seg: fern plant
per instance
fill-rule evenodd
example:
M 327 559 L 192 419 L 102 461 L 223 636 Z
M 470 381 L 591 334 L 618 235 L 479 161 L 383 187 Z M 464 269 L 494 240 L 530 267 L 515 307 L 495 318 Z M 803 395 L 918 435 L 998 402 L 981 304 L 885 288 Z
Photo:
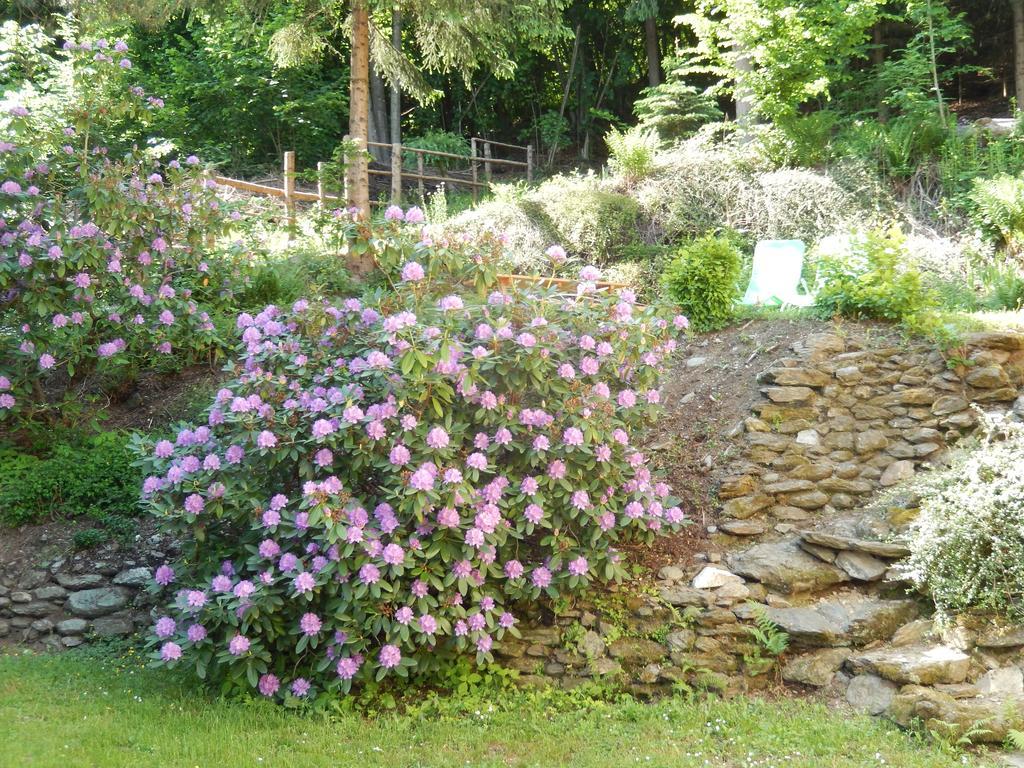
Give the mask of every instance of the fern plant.
M 759 604 L 749 603 L 752 609 L 755 621 L 754 625 L 743 627 L 746 631 L 758 645 L 760 649 L 773 657 L 781 656 L 789 648 L 790 636 L 771 620 L 765 608 Z
M 650 175 L 654 167 L 654 160 L 659 144 L 658 136 L 654 131 L 635 126 L 623 132 L 613 127 L 605 136 L 605 141 L 609 154 L 609 168 L 624 180 L 627 186 L 632 186 Z

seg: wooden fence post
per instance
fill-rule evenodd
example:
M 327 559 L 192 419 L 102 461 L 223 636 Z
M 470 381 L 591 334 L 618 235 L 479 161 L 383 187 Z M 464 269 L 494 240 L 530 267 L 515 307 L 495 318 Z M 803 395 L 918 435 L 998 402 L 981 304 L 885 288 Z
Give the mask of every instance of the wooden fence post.
M 319 204 L 322 209 L 326 207 L 324 180 L 324 176 L 326 163 L 320 160 L 317 164 L 317 193 L 319 200 Z
M 393 143 L 391 146 L 391 204 L 396 205 L 401 205 L 402 187 L 402 151 L 401 144 Z
M 295 155 L 294 151 L 285 151 L 283 158 L 283 185 L 287 227 L 289 242 L 293 237 L 295 232 L 296 222 L 294 193 L 295 189 Z
M 350 202 L 348 183 L 348 176 L 347 169 L 349 160 L 347 150 L 343 149 L 342 156 L 342 175 L 343 179 L 342 186 L 342 195 L 345 209 L 350 206 Z M 346 133 L 343 137 L 344 146 L 347 147 L 350 140 L 350 135 Z
M 526 177 L 528 183 L 532 182 L 534 158 L 534 152 L 533 145 L 531 144 L 527 146 L 526 159 Z
M 422 152 L 416 152 L 417 162 L 418 185 L 418 189 L 421 200 L 424 204 L 426 203 L 425 194 L 425 187 L 423 178 L 425 171 L 425 166 Z
M 477 140 L 474 136 L 471 140 L 471 167 L 472 189 L 472 194 L 474 205 L 478 200 L 478 191 L 477 187 L 478 177 L 478 166 L 477 159 L 478 155 L 477 150 Z
M 491 143 L 485 140 L 483 144 L 484 154 L 485 160 L 484 164 L 485 174 L 485 180 L 489 185 L 491 182 L 491 165 L 489 161 L 491 160 Z

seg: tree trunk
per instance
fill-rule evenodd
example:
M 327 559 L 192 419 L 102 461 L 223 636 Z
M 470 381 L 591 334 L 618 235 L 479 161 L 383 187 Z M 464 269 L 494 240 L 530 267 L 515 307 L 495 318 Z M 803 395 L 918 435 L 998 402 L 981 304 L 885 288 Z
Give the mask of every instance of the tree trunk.
M 655 16 L 650 16 L 644 21 L 645 29 L 646 47 L 648 70 L 648 77 L 649 85 L 653 87 L 660 84 L 660 52 L 657 27 L 657 20 Z
M 369 72 L 370 98 L 370 105 L 369 142 L 387 143 L 388 139 L 387 98 L 383 80 L 376 66 L 371 63 Z M 385 148 L 371 146 L 369 150 L 372 157 L 379 163 L 389 162 L 388 153 Z
M 352 0 L 352 21 L 349 136 L 360 148 L 349 160 L 346 171 L 349 193 L 349 204 L 359 210 L 359 218 L 369 219 L 370 211 L 368 163 L 365 151 L 368 134 L 369 99 L 369 29 L 367 0 Z M 351 264 L 354 273 L 365 274 L 373 267 L 364 257 Z
M 754 120 L 753 112 L 754 102 L 752 95 L 745 81 L 744 74 L 752 72 L 753 66 L 747 54 L 737 45 L 734 50 L 737 56 L 735 65 L 738 73 L 734 96 L 736 113 L 736 121 L 743 133 L 747 133 L 748 129 Z
M 395 145 L 401 145 L 401 92 L 397 77 L 392 80 L 390 92 L 390 144 Z M 399 54 L 402 48 L 401 21 L 401 11 L 396 8 L 392 13 L 392 46 Z
M 391 84 L 390 97 L 390 141 L 394 144 L 401 144 L 401 94 L 400 85 L 396 77 Z M 396 8 L 392 14 L 392 46 L 396 52 L 400 54 L 402 49 L 402 28 L 401 11 Z
M 1014 71 L 1016 106 L 1017 111 L 1024 110 L 1024 0 L 1011 0 L 1011 5 L 1013 17 L 1014 61 Z
M 885 50 L 882 21 L 880 21 L 873 26 L 873 43 L 871 51 L 871 59 L 875 72 L 877 87 L 877 113 L 879 122 L 883 124 L 887 123 L 889 119 L 889 106 L 887 102 L 883 84 L 881 80 L 881 76 L 885 61 Z

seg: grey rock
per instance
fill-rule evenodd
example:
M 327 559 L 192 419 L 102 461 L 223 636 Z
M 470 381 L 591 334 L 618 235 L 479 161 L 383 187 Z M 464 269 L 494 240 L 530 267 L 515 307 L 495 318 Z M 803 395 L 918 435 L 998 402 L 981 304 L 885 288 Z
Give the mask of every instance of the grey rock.
M 661 599 L 670 605 L 677 607 L 686 607 L 690 606 L 701 607 L 709 604 L 709 597 L 704 593 L 690 587 L 679 585 L 659 587 L 659 595 Z
M 670 653 L 684 653 L 690 650 L 693 646 L 696 636 L 693 630 L 687 629 L 681 629 L 668 634 L 666 638 L 666 645 Z
M 38 600 L 63 600 L 67 594 L 67 590 L 62 587 L 55 585 L 44 586 L 34 590 L 34 597 Z
M 814 591 L 848 581 L 849 577 L 844 571 L 820 560 L 805 552 L 800 547 L 796 538 L 756 545 L 744 551 L 730 555 L 727 559 L 730 569 L 737 574 L 756 580 L 771 588 L 788 593 Z
M 704 365 L 707 361 L 707 357 L 695 356 L 686 360 L 685 364 L 687 368 L 693 368 L 698 367 Z
M 658 572 L 658 578 L 662 580 L 675 581 L 681 581 L 685 576 L 683 570 L 675 566 L 663 566 Z
M 779 386 L 777 387 L 769 387 L 762 390 L 768 399 L 775 403 L 802 403 L 814 398 L 814 391 L 807 387 L 795 386 Z
M 938 416 L 949 415 L 967 409 L 969 404 L 964 398 L 953 395 L 949 395 L 938 398 L 931 407 L 931 414 Z
M 100 588 L 83 590 L 72 593 L 68 602 L 69 611 L 76 616 L 87 618 L 96 618 L 113 613 L 125 607 L 128 601 L 128 592 L 122 587 L 102 587 Z
M 579 651 L 587 657 L 594 658 L 604 655 L 606 647 L 604 640 L 598 633 L 592 630 L 588 630 L 581 639 L 579 643 Z
M 142 588 L 148 586 L 152 580 L 152 573 L 149 568 L 141 567 L 137 567 L 121 571 L 113 577 L 113 583 L 116 585 L 138 588 Z
M 979 648 L 1012 648 L 1024 646 L 1024 626 L 1013 625 L 990 628 L 976 640 Z
M 942 733 L 946 736 L 954 739 L 969 735 L 974 742 L 999 743 L 1006 739 L 1010 730 L 1024 729 L 1024 701 L 994 697 L 981 697 L 957 699 L 948 694 L 933 688 L 916 685 L 908 685 L 900 690 L 889 708 L 889 715 L 899 726 L 908 727 L 920 723 L 924 728 Z
M 102 575 L 93 573 L 85 574 L 71 574 L 59 573 L 55 575 L 59 584 L 66 589 L 73 591 L 98 587 L 104 584 L 105 580 Z
M 37 588 L 46 583 L 49 579 L 49 575 L 47 571 L 43 570 L 31 570 L 22 575 L 18 583 L 19 589 L 29 591 Z
M 95 619 L 92 623 L 92 629 L 93 633 L 100 637 L 113 637 L 129 635 L 134 631 L 134 625 L 131 619 L 124 617 L 107 616 Z
M 846 700 L 856 711 L 877 715 L 887 711 L 895 698 L 898 688 L 894 683 L 872 675 L 858 675 L 851 680 L 846 692 Z
M 975 684 L 978 690 L 982 695 L 1020 698 L 1024 696 L 1024 672 L 1018 667 L 1003 667 L 990 670 L 977 679 Z
M 84 641 L 82 637 L 76 636 L 66 636 L 61 638 L 61 645 L 67 648 L 73 648 L 82 645 Z
M 758 536 L 765 532 L 767 527 L 765 523 L 757 520 L 726 520 L 719 524 L 719 529 L 723 532 L 735 536 Z
M 43 618 L 32 622 L 31 627 L 33 630 L 41 634 L 48 634 L 53 632 L 55 624 L 51 620 Z
M 793 607 L 770 607 L 767 611 L 767 617 L 790 635 L 794 646 L 814 647 L 858 645 L 890 637 L 899 627 L 917 614 L 917 608 L 912 600 L 885 600 L 857 594 L 849 594 L 823 600 L 809 606 Z
M 868 554 L 854 551 L 843 551 L 835 558 L 835 564 L 848 573 L 856 581 L 876 581 L 884 577 L 888 567 L 884 562 Z
M 32 599 L 30 592 L 18 590 L 20 591 L 12 591 L 10 594 L 11 601 L 16 604 L 21 603 L 30 603 Z
M 876 430 L 868 430 L 864 432 L 858 433 L 855 439 L 855 449 L 857 453 L 866 453 L 883 449 L 888 445 L 889 441 L 883 432 Z
M 908 556 L 910 552 L 909 548 L 902 544 L 877 541 L 813 530 L 802 530 L 799 535 L 807 543 L 838 550 L 850 550 L 862 552 L 884 558 L 898 559 Z
M 836 672 L 850 655 L 851 650 L 842 648 L 826 649 L 794 657 L 783 667 L 782 678 L 788 682 L 792 682 L 819 687 L 828 685 Z
M 54 611 L 54 607 L 50 604 L 46 602 L 39 601 L 26 604 L 21 603 L 13 605 L 10 612 L 16 616 L 37 618 L 46 616 Z
M 10 623 L 4 619 L 0 619 L 0 637 L 4 637 L 9 634 L 10 630 Z
M 971 663 L 970 657 L 958 649 L 942 645 L 914 645 L 892 648 L 884 648 L 852 656 L 847 662 L 850 669 L 858 673 L 871 673 L 900 684 L 933 685 L 937 683 L 961 683 L 966 679 Z
M 59 634 L 64 635 L 76 635 L 84 633 L 87 629 L 88 623 L 85 619 L 76 618 L 67 619 L 57 623 L 56 628 Z
M 724 569 L 713 566 L 707 566 L 693 579 L 692 586 L 696 589 L 715 589 L 726 585 L 732 583 L 742 584 L 743 580 L 739 576 Z
M 883 487 L 889 487 L 910 479 L 914 476 L 915 470 L 914 462 L 904 459 L 892 463 L 884 470 L 879 481 Z

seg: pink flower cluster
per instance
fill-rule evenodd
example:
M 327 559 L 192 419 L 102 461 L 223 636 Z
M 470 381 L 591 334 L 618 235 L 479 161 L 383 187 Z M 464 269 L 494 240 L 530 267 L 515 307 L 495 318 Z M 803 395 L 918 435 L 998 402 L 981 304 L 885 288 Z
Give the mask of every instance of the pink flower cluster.
M 638 309 L 628 295 L 552 299 L 546 295 L 492 293 L 482 301 L 463 289 L 467 273 L 455 272 L 428 291 L 401 291 L 370 307 L 352 298 L 335 304 L 309 301 L 241 317 L 240 375 L 216 394 L 204 425 L 189 427 L 147 446 L 144 493 L 154 512 L 181 531 L 203 527 L 207 557 L 158 570 L 155 581 L 169 591 L 168 619 L 154 630 L 155 642 L 176 644 L 184 659 L 213 647 L 212 667 L 248 665 L 261 674 L 256 689 L 276 698 L 347 690 L 360 679 L 407 674 L 411 667 L 466 652 L 483 662 L 506 633 L 516 633 L 516 602 L 550 597 L 625 573 L 617 547 L 622 540 L 665 533 L 684 523 L 684 513 L 636 445 L 636 433 L 656 412 L 660 371 L 675 349 L 675 322 L 652 308 Z M 400 254 L 397 268 L 417 263 L 435 279 L 449 269 L 435 261 L 462 247 L 471 256 L 473 243 L 424 246 L 417 233 L 395 227 L 389 247 Z M 155 657 L 174 664 L 180 656 L 155 650 Z M 463 259 L 464 270 L 478 269 L 471 257 Z M 188 635 L 192 626 L 203 626 L 202 637 Z M 612 311 L 623 302 L 630 312 Z

